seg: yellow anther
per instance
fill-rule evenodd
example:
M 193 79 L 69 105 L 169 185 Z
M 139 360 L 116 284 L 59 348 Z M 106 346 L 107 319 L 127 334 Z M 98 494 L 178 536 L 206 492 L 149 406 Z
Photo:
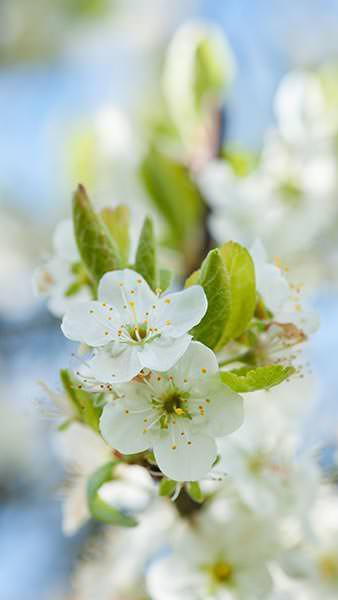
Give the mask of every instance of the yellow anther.
M 165 302 L 166 304 L 170 304 L 171 303 L 171 299 L 167 298 L 166 297 Z
M 174 407 L 174 412 L 179 416 L 181 416 L 185 414 L 185 412 L 182 408 L 176 407 Z
M 207 369 L 205 368 L 201 368 L 201 372 L 204 374 L 208 373 L 207 372 Z
M 282 267 L 282 262 L 280 257 L 279 256 L 275 256 L 274 258 L 274 262 L 275 266 L 281 269 Z
M 174 443 L 171 447 L 172 450 L 175 450 L 177 447 Z
M 170 326 L 172 322 L 170 321 L 172 320 L 166 320 L 165 323 L 166 326 Z

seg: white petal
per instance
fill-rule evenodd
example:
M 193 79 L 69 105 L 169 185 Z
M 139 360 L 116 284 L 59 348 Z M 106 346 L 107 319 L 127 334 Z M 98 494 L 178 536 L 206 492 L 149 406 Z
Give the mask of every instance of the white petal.
M 254 242 L 250 248 L 250 253 L 256 267 L 257 267 L 266 263 L 268 259 L 266 250 L 263 244 L 260 239 L 256 238 Z
M 241 396 L 222 383 L 217 376 L 211 380 L 205 383 L 205 392 L 210 402 L 202 405 L 205 407 L 205 415 L 208 420 L 208 432 L 215 437 L 221 437 L 229 434 L 236 430 L 242 425 L 244 415 L 243 404 L 243 400 Z
M 110 446 L 122 453 L 129 454 L 145 451 L 149 448 L 149 436 L 144 433 L 144 415 L 141 413 L 131 414 L 126 412 L 122 404 L 121 406 L 117 404 L 107 404 L 104 408 L 100 420 L 100 429 L 103 437 Z
M 158 298 L 152 291 L 143 277 L 136 272 L 130 269 L 124 269 L 106 273 L 101 279 L 98 290 L 98 297 L 101 302 L 105 302 L 115 307 L 120 314 L 124 322 L 135 323 L 136 320 L 139 324 L 147 318 L 146 313 L 152 309 L 152 306 L 157 304 Z
M 64 290 L 58 290 L 49 297 L 48 304 L 48 308 L 51 313 L 57 317 L 62 318 L 69 309 L 74 306 L 83 302 L 90 301 L 92 296 L 88 287 L 84 287 L 79 290 L 79 292 L 73 295 L 68 297 L 64 295 Z
M 194 285 L 182 291 L 173 294 L 169 294 L 160 298 L 159 302 L 158 311 L 154 318 L 154 323 L 159 329 L 164 331 L 166 335 L 176 337 L 188 332 L 193 326 L 198 324 L 206 313 L 207 307 L 207 299 L 202 287 L 198 285 Z
M 168 432 L 161 432 L 161 436 L 154 442 L 153 449 L 157 463 L 161 471 L 168 477 L 174 480 L 181 481 L 193 481 L 201 479 L 208 474 L 217 455 L 217 448 L 213 439 L 209 436 L 198 433 L 191 433 L 189 440 L 181 437 L 178 429 L 173 439 L 171 434 L 172 426 Z M 188 445 L 188 440 L 192 443 Z
M 142 368 L 139 358 L 139 354 L 135 346 L 128 345 L 116 344 L 113 349 L 110 347 L 96 351 L 95 355 L 88 363 L 92 375 L 99 381 L 106 383 L 122 383 L 131 381 L 140 371 Z
M 184 354 L 178 363 L 173 368 L 171 371 L 177 385 L 180 387 L 186 388 L 185 383 L 188 379 L 188 384 L 195 383 L 197 378 L 202 378 L 202 382 L 206 376 L 214 374 L 218 372 L 218 365 L 216 357 L 212 350 L 200 342 L 192 341 Z
M 74 232 L 73 223 L 71 219 L 67 219 L 59 223 L 55 230 L 53 237 L 53 245 L 57 255 L 61 257 L 70 262 L 76 262 L 80 260 L 78 249 L 76 244 Z
M 66 312 L 61 327 L 64 334 L 69 339 L 85 343 L 91 346 L 102 346 L 116 339 L 119 326 L 118 316 L 112 307 L 104 306 L 100 303 L 96 301 L 90 302 L 82 302 L 75 305 Z
M 262 297 L 265 304 L 273 313 L 277 312 L 286 301 L 290 293 L 289 285 L 283 274 L 279 268 L 272 264 L 267 264 L 260 271 L 256 270 L 257 288 Z
M 255 593 L 254 598 L 260 599 L 269 598 L 273 588 L 273 581 L 268 569 L 263 565 L 258 564 L 254 565 L 247 565 L 245 569 L 239 571 L 236 578 L 237 582 L 238 590 L 242 598 L 249 598 L 254 590 Z
M 182 560 L 181 556 L 176 554 L 168 557 L 161 558 L 151 563 L 147 572 L 147 588 L 153 600 L 194 600 L 202 598 L 201 593 L 205 590 L 206 575 L 193 564 Z
M 143 347 L 139 347 L 139 359 L 142 365 L 143 366 L 156 371 L 166 371 L 172 367 L 181 357 L 185 352 L 189 345 L 191 340 L 191 336 L 186 334 L 178 338 L 173 338 L 161 337 L 156 339 L 152 342 L 147 343 Z

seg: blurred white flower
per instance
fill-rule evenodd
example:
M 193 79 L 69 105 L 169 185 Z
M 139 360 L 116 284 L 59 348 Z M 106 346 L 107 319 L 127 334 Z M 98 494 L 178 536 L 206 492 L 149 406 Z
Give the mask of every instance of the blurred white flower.
M 152 372 L 144 377 L 142 383 L 135 382 L 117 388 L 118 397 L 104 407 L 100 423 L 102 435 L 108 443 L 122 453 L 128 454 L 153 449 L 157 463 L 162 472 L 170 478 L 179 481 L 189 481 L 201 479 L 208 473 L 217 455 L 217 448 L 214 438 L 231 433 L 241 425 L 243 417 L 241 397 L 223 384 L 217 376 L 218 364 L 215 355 L 209 348 L 198 342 L 191 342 L 189 348 L 172 369 L 165 373 Z
M 87 501 L 87 483 L 90 476 L 100 467 L 112 459 L 112 452 L 99 435 L 87 427 L 78 423 L 74 423 L 64 431 L 58 433 L 54 438 L 55 448 L 64 465 L 69 478 L 63 492 L 63 530 L 66 535 L 73 535 L 90 517 Z M 134 465 L 124 465 L 120 464 L 114 470 L 114 479 L 101 487 L 98 493 L 103 500 L 115 508 L 133 513 L 144 510 L 147 506 L 153 494 L 153 486 L 151 478 L 144 468 Z
M 333 134 L 333 123 L 330 121 L 329 114 L 319 76 L 309 71 L 299 70 L 294 70 L 286 74 L 282 79 L 277 90 L 274 102 L 275 112 L 279 129 L 282 135 L 288 142 L 305 145 L 307 143 L 317 143 Z
M 298 437 L 289 420 L 279 416 L 281 407 L 273 406 L 274 395 L 272 390 L 268 399 L 259 392 L 256 398 L 249 399 L 248 403 L 253 403 L 249 410 L 242 428 L 228 439 L 217 440 L 221 459 L 215 468 L 215 473 L 225 473 L 230 484 L 236 491 L 244 503 L 257 513 L 278 519 L 290 515 L 301 522 L 306 516 L 316 497 L 319 481 L 319 472 L 312 456 L 297 456 Z
M 147 567 L 151 559 L 165 546 L 169 533 L 176 520 L 174 508 L 170 503 L 158 500 L 153 503 L 148 511 L 138 516 L 139 524 L 136 528 L 108 528 L 100 534 L 97 540 L 93 540 L 83 560 L 79 563 L 73 579 L 74 599 L 79 600 L 92 600 L 98 598 L 102 600 L 146 600 L 148 596 L 144 580 Z
M 87 302 L 79 304 L 67 312 L 63 320 L 62 327 L 63 333 L 70 339 L 85 343 L 92 347 L 96 348 L 94 356 L 88 363 L 85 379 L 92 377 L 101 383 L 112 384 L 131 381 L 144 367 L 161 371 L 165 371 L 172 367 L 182 355 L 190 344 L 191 336 L 187 332 L 202 319 L 207 309 L 207 300 L 202 287 L 196 285 L 180 292 L 161 296 L 154 293 L 143 278 L 137 273 L 129 269 L 107 273 L 103 276 L 98 287 L 98 301 Z
M 48 298 L 48 308 L 55 316 L 62 317 L 68 308 L 81 301 L 90 300 L 91 294 L 86 275 L 81 266 L 79 253 L 76 245 L 72 222 L 70 219 L 60 222 L 57 226 L 53 236 L 53 245 L 54 255 L 42 266 L 37 268 L 34 275 L 33 283 L 37 294 Z
M 337 504 L 338 496 L 336 490 L 327 486 L 322 486 L 321 494 L 310 515 L 312 528 L 314 535 L 305 539 L 301 543 L 287 552 L 284 558 L 283 565 L 288 575 L 303 583 L 307 592 L 307 597 L 314 600 L 321 597 L 325 600 L 332 600 L 338 596 L 338 515 Z
M 245 176 L 237 176 L 228 164 L 220 160 L 211 161 L 201 172 L 198 177 L 199 185 L 212 210 L 209 221 L 212 234 L 217 243 L 223 243 L 231 238 L 250 246 L 258 236 L 271 254 L 294 258 L 295 254 L 308 252 L 325 230 L 332 226 L 333 219 L 337 217 L 337 204 L 336 199 L 337 189 L 336 156 L 334 146 L 328 142 L 314 147 L 310 144 L 304 147 L 288 145 L 280 136 L 278 132 L 272 132 L 265 141 L 260 162 L 254 171 Z
M 258 291 L 261 295 L 264 303 L 273 314 L 273 323 L 265 335 L 266 341 L 270 341 L 272 345 L 277 343 L 278 350 L 278 339 L 282 344 L 283 338 L 286 346 L 304 341 L 308 335 L 312 334 L 319 328 L 319 317 L 316 311 L 310 308 L 304 299 L 303 286 L 288 282 L 287 271 L 283 271 L 280 259 L 276 258 L 276 264 L 269 262 L 265 248 L 260 240 L 256 240 L 250 250 L 255 265 L 256 285 Z
M 269 559 L 273 558 L 278 548 L 275 543 L 273 523 L 258 519 L 248 512 L 238 510 L 228 518 L 224 518 L 224 512 L 216 518 L 208 512 L 204 512 L 195 518 L 191 524 L 184 524 L 173 544 L 173 552 L 168 556 L 160 557 L 150 565 L 146 580 L 150 595 L 153 600 L 243 600 L 262 600 L 269 597 L 272 589 L 272 582 L 267 565 Z

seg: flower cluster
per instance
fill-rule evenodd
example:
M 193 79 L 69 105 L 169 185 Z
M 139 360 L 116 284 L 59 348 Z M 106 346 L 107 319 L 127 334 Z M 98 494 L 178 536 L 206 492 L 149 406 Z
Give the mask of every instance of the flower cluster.
M 319 325 L 317 315 L 306 303 L 305 290 L 278 254 L 291 258 L 308 250 L 336 213 L 336 180 L 332 144 L 335 128 L 324 107 L 319 81 L 309 75 L 291 76 L 284 81 L 276 100 L 277 128 L 267 136 L 259 161 L 249 172 L 239 173 L 236 157 L 220 149 L 220 120 L 222 90 L 230 84 L 234 70 L 232 56 L 215 28 L 197 24 L 181 29 L 164 62 L 163 101 L 168 119 L 156 124 L 150 138 L 156 138 L 137 165 L 146 194 L 162 218 L 160 244 L 155 236 L 152 218 L 146 217 L 138 236 L 124 206 L 95 211 L 82 185 L 74 194 L 73 219 L 58 227 L 54 240 L 55 254 L 35 278 L 37 290 L 48 297 L 50 310 L 62 318 L 61 330 L 66 338 L 77 344 L 76 362 L 61 371 L 62 393 L 49 393 L 64 413 L 54 444 L 65 465 L 68 482 L 63 490 L 64 533 L 72 533 L 90 518 L 125 529 L 109 528 L 95 540 L 92 560 L 82 562 L 73 578 L 75 600 L 121 600 L 316 600 L 320 597 L 331 600 L 338 595 L 338 554 L 336 537 L 337 493 L 328 476 L 324 481 L 317 455 L 304 441 L 304 420 L 316 392 L 315 378 L 304 368 L 304 345 Z M 210 204 L 207 217 L 200 190 Z

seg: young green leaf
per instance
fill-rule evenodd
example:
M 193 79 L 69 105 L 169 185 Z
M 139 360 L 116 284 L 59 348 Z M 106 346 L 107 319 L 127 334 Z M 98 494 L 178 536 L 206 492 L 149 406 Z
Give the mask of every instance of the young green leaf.
M 99 431 L 99 421 L 102 411 L 102 406 L 96 405 L 95 395 L 81 389 L 67 369 L 62 369 L 60 372 L 61 381 L 68 398 L 73 406 L 77 414 L 77 418 L 96 431 Z
M 191 273 L 191 274 L 186 280 L 185 284 L 185 288 L 189 287 L 193 285 L 198 284 L 200 275 L 200 269 L 198 269 Z
M 139 274 L 143 276 L 153 290 L 157 289 L 157 260 L 156 243 L 154 233 L 153 222 L 150 217 L 146 217 L 143 224 L 137 248 L 134 268 Z
M 101 212 L 101 216 L 111 235 L 118 247 L 123 267 L 127 265 L 129 259 L 130 245 L 130 237 L 129 233 L 130 219 L 130 208 L 124 205 L 120 205 L 114 208 L 104 208 Z
M 256 302 L 255 272 L 253 262 L 249 253 L 244 247 L 237 243 L 230 241 L 222 246 L 219 250 L 221 254 L 228 276 L 229 288 L 229 297 L 228 318 L 221 337 L 217 345 L 216 350 L 222 349 L 229 341 L 238 337 L 245 331 L 254 313 Z
M 187 168 L 159 151 L 154 147 L 150 147 L 140 169 L 141 179 L 150 198 L 170 229 L 171 238 L 176 246 L 187 249 L 187 243 L 194 243 L 196 235 L 196 226 L 199 221 L 202 211 L 202 202 L 199 190 L 191 178 Z
M 221 372 L 220 376 L 223 382 L 236 392 L 243 393 L 264 389 L 269 389 L 281 383 L 295 372 L 294 367 L 286 367 L 279 365 L 271 365 L 256 368 L 250 367 L 245 367 L 228 371 Z
M 159 495 L 162 496 L 171 496 L 174 494 L 177 484 L 177 482 L 169 479 L 163 478 L 159 486 Z
M 200 284 L 203 288 L 207 297 L 208 303 L 208 308 L 206 314 L 199 324 L 193 328 L 192 333 L 195 339 L 203 343 L 213 349 L 218 346 L 229 318 L 230 302 L 228 275 L 223 262 L 222 257 L 218 249 L 211 250 L 202 264 L 198 278 L 194 278 L 194 283 Z
M 113 470 L 116 463 L 110 462 L 97 469 L 87 482 L 87 500 L 90 513 L 93 518 L 102 522 L 127 527 L 134 527 L 138 522 L 133 518 L 124 514 L 104 501 L 99 495 L 99 490 L 103 484 L 112 480 L 113 478 Z
M 189 495 L 192 499 L 193 500 L 198 503 L 202 503 L 204 501 L 204 497 L 199 484 L 197 481 L 192 481 L 194 482 L 189 482 L 186 487 L 187 491 Z
M 163 292 L 168 289 L 171 284 L 172 280 L 172 273 L 170 270 L 166 269 L 160 269 L 159 271 L 159 275 L 158 280 L 159 286 L 158 286 L 161 290 Z
M 99 215 L 93 209 L 84 187 L 80 184 L 74 195 L 73 204 L 73 213 L 74 231 L 77 244 L 81 258 L 89 274 L 92 278 L 94 282 L 98 282 L 105 273 L 112 270 L 120 268 L 121 264 L 121 260 L 117 246 Z

